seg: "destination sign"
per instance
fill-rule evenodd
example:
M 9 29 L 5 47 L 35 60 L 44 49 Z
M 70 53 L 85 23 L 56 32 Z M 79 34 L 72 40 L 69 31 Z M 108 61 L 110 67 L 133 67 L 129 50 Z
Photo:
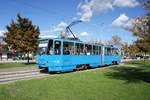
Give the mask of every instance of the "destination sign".
M 39 40 L 39 44 L 48 43 L 48 40 Z

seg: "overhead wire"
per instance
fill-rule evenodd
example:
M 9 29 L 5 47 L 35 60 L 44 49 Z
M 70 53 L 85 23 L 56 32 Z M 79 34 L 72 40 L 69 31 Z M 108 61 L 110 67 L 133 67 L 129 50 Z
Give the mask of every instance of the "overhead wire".
M 59 17 L 58 16 L 60 17 L 61 15 L 63 19 L 65 17 L 68 18 L 68 16 L 65 16 L 67 15 L 60 13 L 62 12 L 57 13 L 52 10 L 46 9 L 42 7 L 35 5 L 34 5 L 30 3 L 28 3 L 22 0 L 12 0 L 19 4 L 21 4 L 21 5 L 30 7 L 30 8 L 39 10 L 48 14 L 51 16 Z M 70 18 L 72 18 L 71 16 Z
M 61 21 L 65 21 L 65 22 L 69 20 L 65 19 L 69 17 L 67 16 L 66 15 L 61 13 L 62 12 L 57 13 L 52 10 L 46 9 L 42 7 L 38 6 L 34 4 L 34 5 L 30 3 L 28 3 L 22 0 L 12 0 L 16 2 L 14 3 L 20 4 L 24 6 L 32 8 L 32 9 L 36 9 L 37 11 L 41 11 L 49 15 L 50 16 L 58 17 L 59 16 Z M 52 23 L 51 26 L 55 25 L 56 24 Z M 68 18 L 70 19 L 74 18 L 72 17 Z M 61 17 L 62 17 L 62 18 L 61 19 Z M 53 27 L 52 28 L 53 30 Z

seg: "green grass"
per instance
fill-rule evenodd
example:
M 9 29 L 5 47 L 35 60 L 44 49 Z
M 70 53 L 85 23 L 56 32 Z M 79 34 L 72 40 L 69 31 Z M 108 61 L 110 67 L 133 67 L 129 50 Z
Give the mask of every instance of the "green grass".
M 141 60 L 139 61 L 134 61 L 126 62 L 126 64 L 129 64 L 141 66 L 146 66 L 150 67 L 150 60 Z
M 31 64 L 23 63 L 0 63 L 0 69 L 3 68 L 7 68 L 20 67 L 24 67 L 35 66 L 35 64 Z
M 94 69 L 90 69 L 89 71 L 83 71 L 75 72 L 60 74 L 41 79 L 34 79 L 26 81 L 20 81 L 12 83 L 6 84 L 1 84 L 0 87 L 0 100 L 150 100 L 150 72 L 149 67 L 143 67 L 143 64 L 140 63 L 138 67 L 135 67 L 135 64 L 130 64 L 129 66 L 121 65 L 114 66 Z

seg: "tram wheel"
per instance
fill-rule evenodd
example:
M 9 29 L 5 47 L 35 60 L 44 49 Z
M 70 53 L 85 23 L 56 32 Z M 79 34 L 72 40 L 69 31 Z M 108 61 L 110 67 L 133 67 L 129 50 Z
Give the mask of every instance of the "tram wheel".
M 118 65 L 118 63 L 119 62 L 115 61 L 115 65 Z
M 87 65 L 85 64 L 81 64 L 83 65 L 77 65 L 76 68 L 77 72 L 78 71 L 82 70 L 87 69 Z
M 84 68 L 85 70 L 89 68 L 88 67 L 85 63 Z

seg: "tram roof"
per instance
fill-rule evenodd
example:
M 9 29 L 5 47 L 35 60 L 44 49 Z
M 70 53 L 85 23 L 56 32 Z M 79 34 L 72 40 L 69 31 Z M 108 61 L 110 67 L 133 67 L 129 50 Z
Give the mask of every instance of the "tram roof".
M 83 41 L 71 39 L 59 38 L 41 38 L 38 40 L 47 40 L 45 39 L 50 40 L 61 40 L 66 41 L 77 42 L 81 42 L 82 44 Z
M 61 40 L 70 42 L 74 42 L 87 44 L 100 46 L 104 46 L 110 48 L 119 48 L 117 46 L 113 45 L 109 45 L 97 44 L 89 43 L 78 40 L 67 39 L 63 38 L 57 38 L 59 37 L 55 38 L 41 38 L 38 40 Z

